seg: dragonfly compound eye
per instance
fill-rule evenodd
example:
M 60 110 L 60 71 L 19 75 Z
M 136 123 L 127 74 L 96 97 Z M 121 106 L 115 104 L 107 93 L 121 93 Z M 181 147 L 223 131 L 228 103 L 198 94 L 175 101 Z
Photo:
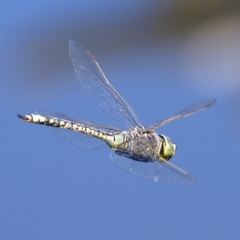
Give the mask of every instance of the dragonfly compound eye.
M 161 138 L 163 142 L 162 147 L 162 155 L 161 157 L 165 160 L 167 161 L 175 155 L 176 149 L 176 145 L 173 143 L 172 142 L 169 138 L 163 135 L 159 135 Z

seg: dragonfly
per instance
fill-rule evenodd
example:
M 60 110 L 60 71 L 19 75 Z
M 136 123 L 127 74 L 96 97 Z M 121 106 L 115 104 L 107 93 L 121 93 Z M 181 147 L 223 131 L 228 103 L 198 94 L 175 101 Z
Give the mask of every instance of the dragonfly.
M 161 180 L 170 182 L 187 183 L 192 183 L 196 180 L 185 171 L 168 161 L 175 155 L 177 147 L 166 135 L 156 133 L 156 129 L 176 120 L 186 117 L 206 109 L 213 105 L 217 101 L 214 99 L 208 99 L 194 104 L 182 110 L 170 117 L 157 122 L 149 126 L 145 127 L 141 124 L 134 110 L 127 102 L 114 88 L 109 82 L 95 59 L 90 52 L 84 49 L 81 45 L 71 39 L 69 42 L 69 52 L 77 76 L 82 86 L 90 97 L 102 108 L 108 113 L 126 126 L 127 130 L 123 130 L 113 127 L 99 124 L 95 124 L 73 117 L 67 115 L 63 113 L 44 110 L 40 110 L 33 114 L 22 115 L 18 114 L 19 118 L 28 123 L 42 124 L 50 127 L 53 134 L 71 143 L 84 148 L 91 149 L 100 149 L 105 146 L 109 146 L 113 150 L 110 155 L 111 161 L 121 168 L 135 175 L 156 181 Z

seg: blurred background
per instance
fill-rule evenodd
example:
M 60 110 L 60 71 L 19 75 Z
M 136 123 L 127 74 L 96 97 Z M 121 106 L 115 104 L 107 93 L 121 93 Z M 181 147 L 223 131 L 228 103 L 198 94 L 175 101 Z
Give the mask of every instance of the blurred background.
M 0 96 L 1 119 L 0 202 L 0 239 L 185 239 L 240 239 L 240 179 L 240 151 L 239 147 L 240 135 L 240 69 L 240 2 L 232 0 L 210 1 L 169 0 L 105 1 L 90 0 L 86 1 L 4 1 L 0 2 L 0 72 L 1 79 Z M 106 148 L 99 151 L 91 151 L 79 148 L 57 138 L 49 132 L 47 127 L 23 123 L 15 114 L 33 113 L 35 109 L 43 108 L 66 113 L 94 123 L 106 124 L 124 129 L 124 127 L 98 107 L 86 94 L 77 80 L 68 52 L 68 42 L 71 39 L 79 42 L 94 55 L 109 80 L 135 110 L 144 126 L 172 115 L 192 103 L 207 98 L 217 98 L 217 104 L 205 111 L 163 127 L 157 131 L 168 136 L 178 145 L 176 156 L 170 161 L 187 171 L 197 179 L 196 186 L 189 187 L 151 181 L 134 176 L 116 167 L 109 159 L 110 149 Z

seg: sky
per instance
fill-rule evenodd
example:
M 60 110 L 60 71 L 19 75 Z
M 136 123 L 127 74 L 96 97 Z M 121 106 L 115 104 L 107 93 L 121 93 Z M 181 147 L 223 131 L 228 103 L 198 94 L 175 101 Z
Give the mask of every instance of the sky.
M 161 1 L 101 1 L 86 1 L 26 1 L 22 3 L 15 1 L 2 1 L 0 11 L 0 71 L 1 79 L 0 98 L 1 119 L 0 184 L 0 239 L 168 239 L 239 239 L 240 235 L 240 201 L 239 158 L 240 125 L 239 72 L 240 54 L 239 9 L 232 0 L 227 12 L 220 6 L 192 6 L 188 8 L 189 1 L 178 4 L 174 1 L 165 2 Z M 93 54 L 110 82 L 134 109 L 144 127 L 170 116 L 192 103 L 209 98 L 216 98 L 217 102 L 214 106 L 204 111 L 162 127 L 157 132 L 168 136 L 177 146 L 177 152 L 171 162 L 194 176 L 197 183 L 193 186 L 156 182 L 135 176 L 112 164 L 109 157 L 112 149 L 106 148 L 92 151 L 77 147 L 56 137 L 44 126 L 24 123 L 17 117 L 17 113 L 23 114 L 32 113 L 37 109 L 47 109 L 62 112 L 90 122 L 113 126 L 125 130 L 124 126 L 98 107 L 84 91 L 77 79 L 68 52 L 68 41 L 72 39 L 80 43 Z M 201 7 L 202 11 L 193 11 Z

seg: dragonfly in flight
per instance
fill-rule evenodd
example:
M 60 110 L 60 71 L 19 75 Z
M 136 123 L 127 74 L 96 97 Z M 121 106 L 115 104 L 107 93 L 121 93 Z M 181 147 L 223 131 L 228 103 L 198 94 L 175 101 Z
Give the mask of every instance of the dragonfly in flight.
M 90 97 L 102 108 L 126 126 L 128 130 L 122 130 L 114 127 L 103 125 L 90 123 L 67 115 L 63 113 L 41 110 L 34 114 L 18 115 L 23 121 L 49 126 L 51 131 L 57 136 L 75 145 L 89 149 L 99 149 L 107 145 L 113 150 L 110 156 L 111 161 L 121 168 L 129 172 L 139 176 L 155 180 L 156 181 L 161 180 L 173 182 L 185 182 L 190 183 L 195 181 L 193 177 L 185 171 L 169 162 L 176 152 L 176 146 L 167 136 L 154 132 L 158 128 L 173 121 L 186 117 L 203 110 L 213 105 L 216 100 L 214 99 L 205 100 L 194 104 L 182 110 L 171 117 L 162 120 L 147 127 L 142 126 L 136 114 L 132 108 L 126 101 L 113 87 L 107 79 L 94 57 L 78 43 L 71 40 L 69 43 L 69 52 L 78 78 L 81 84 Z

